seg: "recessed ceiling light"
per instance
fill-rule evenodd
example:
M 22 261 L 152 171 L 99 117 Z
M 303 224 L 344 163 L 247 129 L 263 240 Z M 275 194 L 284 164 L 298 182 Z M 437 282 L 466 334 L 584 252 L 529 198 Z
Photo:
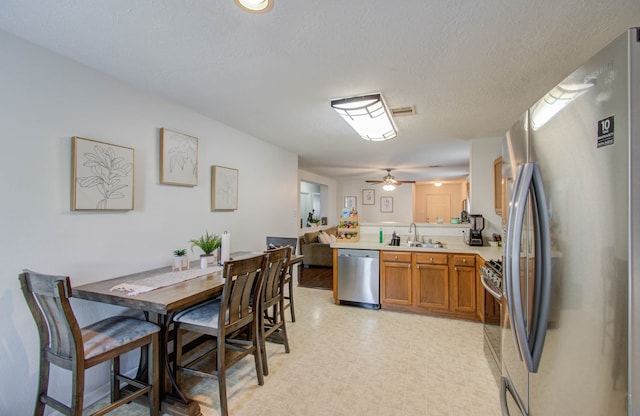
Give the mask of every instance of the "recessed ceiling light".
M 274 0 L 234 0 L 237 5 L 244 10 L 253 13 L 264 13 L 270 10 L 273 6 Z
M 442 186 L 443 183 L 439 181 L 435 181 L 437 182 L 434 182 L 434 186 L 438 187 Z

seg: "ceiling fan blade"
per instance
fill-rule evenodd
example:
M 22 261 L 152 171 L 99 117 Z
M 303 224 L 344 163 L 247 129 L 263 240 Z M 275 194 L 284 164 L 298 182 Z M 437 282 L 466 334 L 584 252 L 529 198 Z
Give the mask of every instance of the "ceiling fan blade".
M 367 180 L 364 182 L 374 184 L 379 184 L 384 182 L 385 181 L 377 180 Z
M 406 183 L 408 184 L 409 183 L 416 183 L 416 181 L 411 181 L 405 180 L 403 181 L 395 181 L 399 184 Z

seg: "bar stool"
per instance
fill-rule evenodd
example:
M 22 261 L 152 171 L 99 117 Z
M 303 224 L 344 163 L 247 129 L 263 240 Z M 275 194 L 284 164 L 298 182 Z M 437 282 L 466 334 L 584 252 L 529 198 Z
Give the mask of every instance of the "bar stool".
M 264 385 L 261 357 L 260 331 L 259 326 L 260 299 L 264 272 L 267 266 L 268 254 L 257 256 L 225 262 L 223 272 L 224 284 L 222 296 L 177 313 L 173 319 L 175 335 L 174 346 L 175 355 L 174 378 L 180 382 L 180 373 L 210 378 L 217 378 L 220 402 L 220 412 L 222 416 L 228 416 L 228 408 L 226 387 L 227 379 L 226 374 L 230 367 L 241 362 L 244 357 L 253 354 L 258 384 Z M 184 349 L 183 334 L 188 331 L 215 338 L 215 347 L 196 356 L 188 356 L 189 362 L 183 358 Z M 214 354 L 215 368 L 209 372 L 197 365 L 210 356 L 210 352 Z
M 296 255 L 298 238 L 292 237 L 283 237 L 267 236 L 266 239 L 267 250 L 278 248 L 285 246 L 290 246 L 292 249 L 291 256 Z M 285 309 L 289 308 L 292 322 L 296 322 L 293 293 L 293 270 L 288 270 L 284 282 L 288 289 L 288 296 L 284 294 L 284 298 L 287 302 Z
M 34 415 L 42 416 L 46 405 L 66 415 L 81 416 L 83 407 L 84 379 L 85 370 L 103 362 L 111 361 L 111 403 L 103 409 L 97 411 L 92 415 L 102 415 L 145 394 L 149 396 L 149 415 L 157 416 L 160 408 L 159 391 L 159 327 L 152 323 L 124 316 L 117 316 L 108 318 L 82 328 L 79 327 L 69 301 L 72 293 L 69 277 L 46 275 L 25 270 L 19 277 L 24 296 L 37 326 L 40 339 L 40 370 L 38 392 Z M 148 357 L 148 379 L 146 383 L 121 375 L 119 358 L 123 354 L 147 345 Z M 71 405 L 67 406 L 48 395 L 48 391 L 50 364 L 69 370 L 72 374 L 72 384 Z M 120 398 L 120 382 L 124 382 L 136 389 L 133 394 Z
M 268 375 L 268 371 L 266 347 L 266 341 L 271 341 L 270 336 L 275 342 L 284 344 L 286 354 L 290 352 L 284 313 L 284 280 L 288 271 L 288 264 L 291 257 L 291 247 L 287 246 L 280 248 L 266 251 L 269 254 L 267 272 L 264 277 L 261 303 L 260 320 L 260 335 L 263 371 L 264 375 Z

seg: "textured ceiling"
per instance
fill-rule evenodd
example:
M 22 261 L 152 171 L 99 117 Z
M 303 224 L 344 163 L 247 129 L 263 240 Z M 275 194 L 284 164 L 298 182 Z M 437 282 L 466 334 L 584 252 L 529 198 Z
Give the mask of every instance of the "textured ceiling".
M 396 168 L 395 178 L 422 180 L 458 178 L 468 174 L 469 139 L 502 136 L 519 114 L 584 61 L 630 27 L 640 25 L 640 0 L 481 0 L 365 0 L 275 0 L 275 7 L 267 14 L 249 14 L 236 7 L 233 0 L 61 0 L 44 2 L 35 0 L 1 0 L 0 25 L 2 29 L 138 87 L 180 103 L 225 124 L 298 154 L 300 168 L 326 176 L 376 179 L 384 176 L 383 168 Z M 396 118 L 398 137 L 386 143 L 363 142 L 329 106 L 329 99 L 381 91 L 390 107 L 416 105 L 416 116 Z M 191 134 L 188 126 L 173 126 Z

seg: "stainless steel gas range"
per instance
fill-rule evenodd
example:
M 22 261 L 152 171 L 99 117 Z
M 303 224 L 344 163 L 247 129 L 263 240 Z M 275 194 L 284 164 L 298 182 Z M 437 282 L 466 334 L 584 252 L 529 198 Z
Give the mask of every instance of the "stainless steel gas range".
M 498 381 L 500 376 L 501 362 L 501 336 L 502 296 L 503 292 L 502 277 L 502 260 L 490 260 L 481 267 L 481 281 L 485 289 L 484 303 L 483 308 L 483 324 L 485 343 L 485 353 L 497 366 L 493 369 Z

